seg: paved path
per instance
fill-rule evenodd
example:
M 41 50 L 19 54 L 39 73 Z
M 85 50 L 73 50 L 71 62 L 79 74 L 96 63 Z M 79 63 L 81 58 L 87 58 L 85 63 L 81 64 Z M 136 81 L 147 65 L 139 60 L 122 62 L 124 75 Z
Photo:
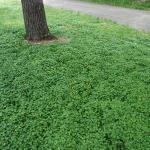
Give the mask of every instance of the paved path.
M 54 7 L 61 8 L 69 10 L 77 11 L 95 16 L 109 19 L 114 21 L 120 24 L 127 25 L 133 28 L 150 32 L 150 11 L 144 11 L 131 9 L 118 7 L 106 5 L 95 4 L 87 2 L 83 2 L 76 0 L 44 0 L 44 3 L 50 6 Z

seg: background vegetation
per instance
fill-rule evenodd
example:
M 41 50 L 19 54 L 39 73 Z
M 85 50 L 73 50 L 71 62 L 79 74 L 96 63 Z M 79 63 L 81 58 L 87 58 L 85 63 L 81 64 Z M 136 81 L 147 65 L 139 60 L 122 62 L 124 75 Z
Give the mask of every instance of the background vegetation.
M 100 3 L 113 5 L 118 6 L 126 7 L 139 9 L 150 10 L 150 0 L 84 0 L 82 1 L 87 1 Z

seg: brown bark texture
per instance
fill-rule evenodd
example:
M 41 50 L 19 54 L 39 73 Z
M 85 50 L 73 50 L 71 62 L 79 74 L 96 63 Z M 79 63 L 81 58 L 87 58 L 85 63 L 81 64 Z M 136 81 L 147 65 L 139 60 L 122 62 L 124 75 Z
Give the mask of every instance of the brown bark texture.
M 50 35 L 46 19 L 45 11 L 44 7 L 43 0 L 21 0 L 22 4 L 22 8 L 23 12 L 25 26 L 26 34 L 25 38 L 30 41 L 37 41 L 44 40 L 48 39 Z

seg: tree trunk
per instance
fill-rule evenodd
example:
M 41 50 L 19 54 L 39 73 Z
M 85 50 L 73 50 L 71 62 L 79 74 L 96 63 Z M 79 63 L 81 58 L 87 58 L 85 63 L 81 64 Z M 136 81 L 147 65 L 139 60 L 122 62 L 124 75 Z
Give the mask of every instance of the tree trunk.
M 44 7 L 43 0 L 21 0 L 22 4 L 24 20 L 26 32 L 26 39 L 30 41 L 36 41 L 45 40 L 49 38 L 50 37 L 49 30 L 47 24 L 45 13 Z

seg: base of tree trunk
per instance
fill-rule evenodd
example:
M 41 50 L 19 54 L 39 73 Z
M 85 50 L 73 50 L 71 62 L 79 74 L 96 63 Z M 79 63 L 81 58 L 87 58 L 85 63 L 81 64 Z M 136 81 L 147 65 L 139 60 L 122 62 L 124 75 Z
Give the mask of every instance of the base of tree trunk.
M 56 36 L 49 34 L 50 35 L 46 36 L 41 39 L 37 40 L 33 40 L 33 39 L 29 37 L 25 37 L 26 40 L 31 43 L 42 43 L 52 41 L 54 41 L 58 39 Z
M 58 42 L 59 43 L 64 43 L 65 44 L 70 43 L 71 39 L 70 39 L 66 37 L 59 37 L 51 36 L 46 39 L 44 40 L 35 40 L 37 41 L 33 40 L 35 41 L 31 40 L 26 40 L 28 43 L 33 44 L 42 44 L 40 45 L 46 44 Z

